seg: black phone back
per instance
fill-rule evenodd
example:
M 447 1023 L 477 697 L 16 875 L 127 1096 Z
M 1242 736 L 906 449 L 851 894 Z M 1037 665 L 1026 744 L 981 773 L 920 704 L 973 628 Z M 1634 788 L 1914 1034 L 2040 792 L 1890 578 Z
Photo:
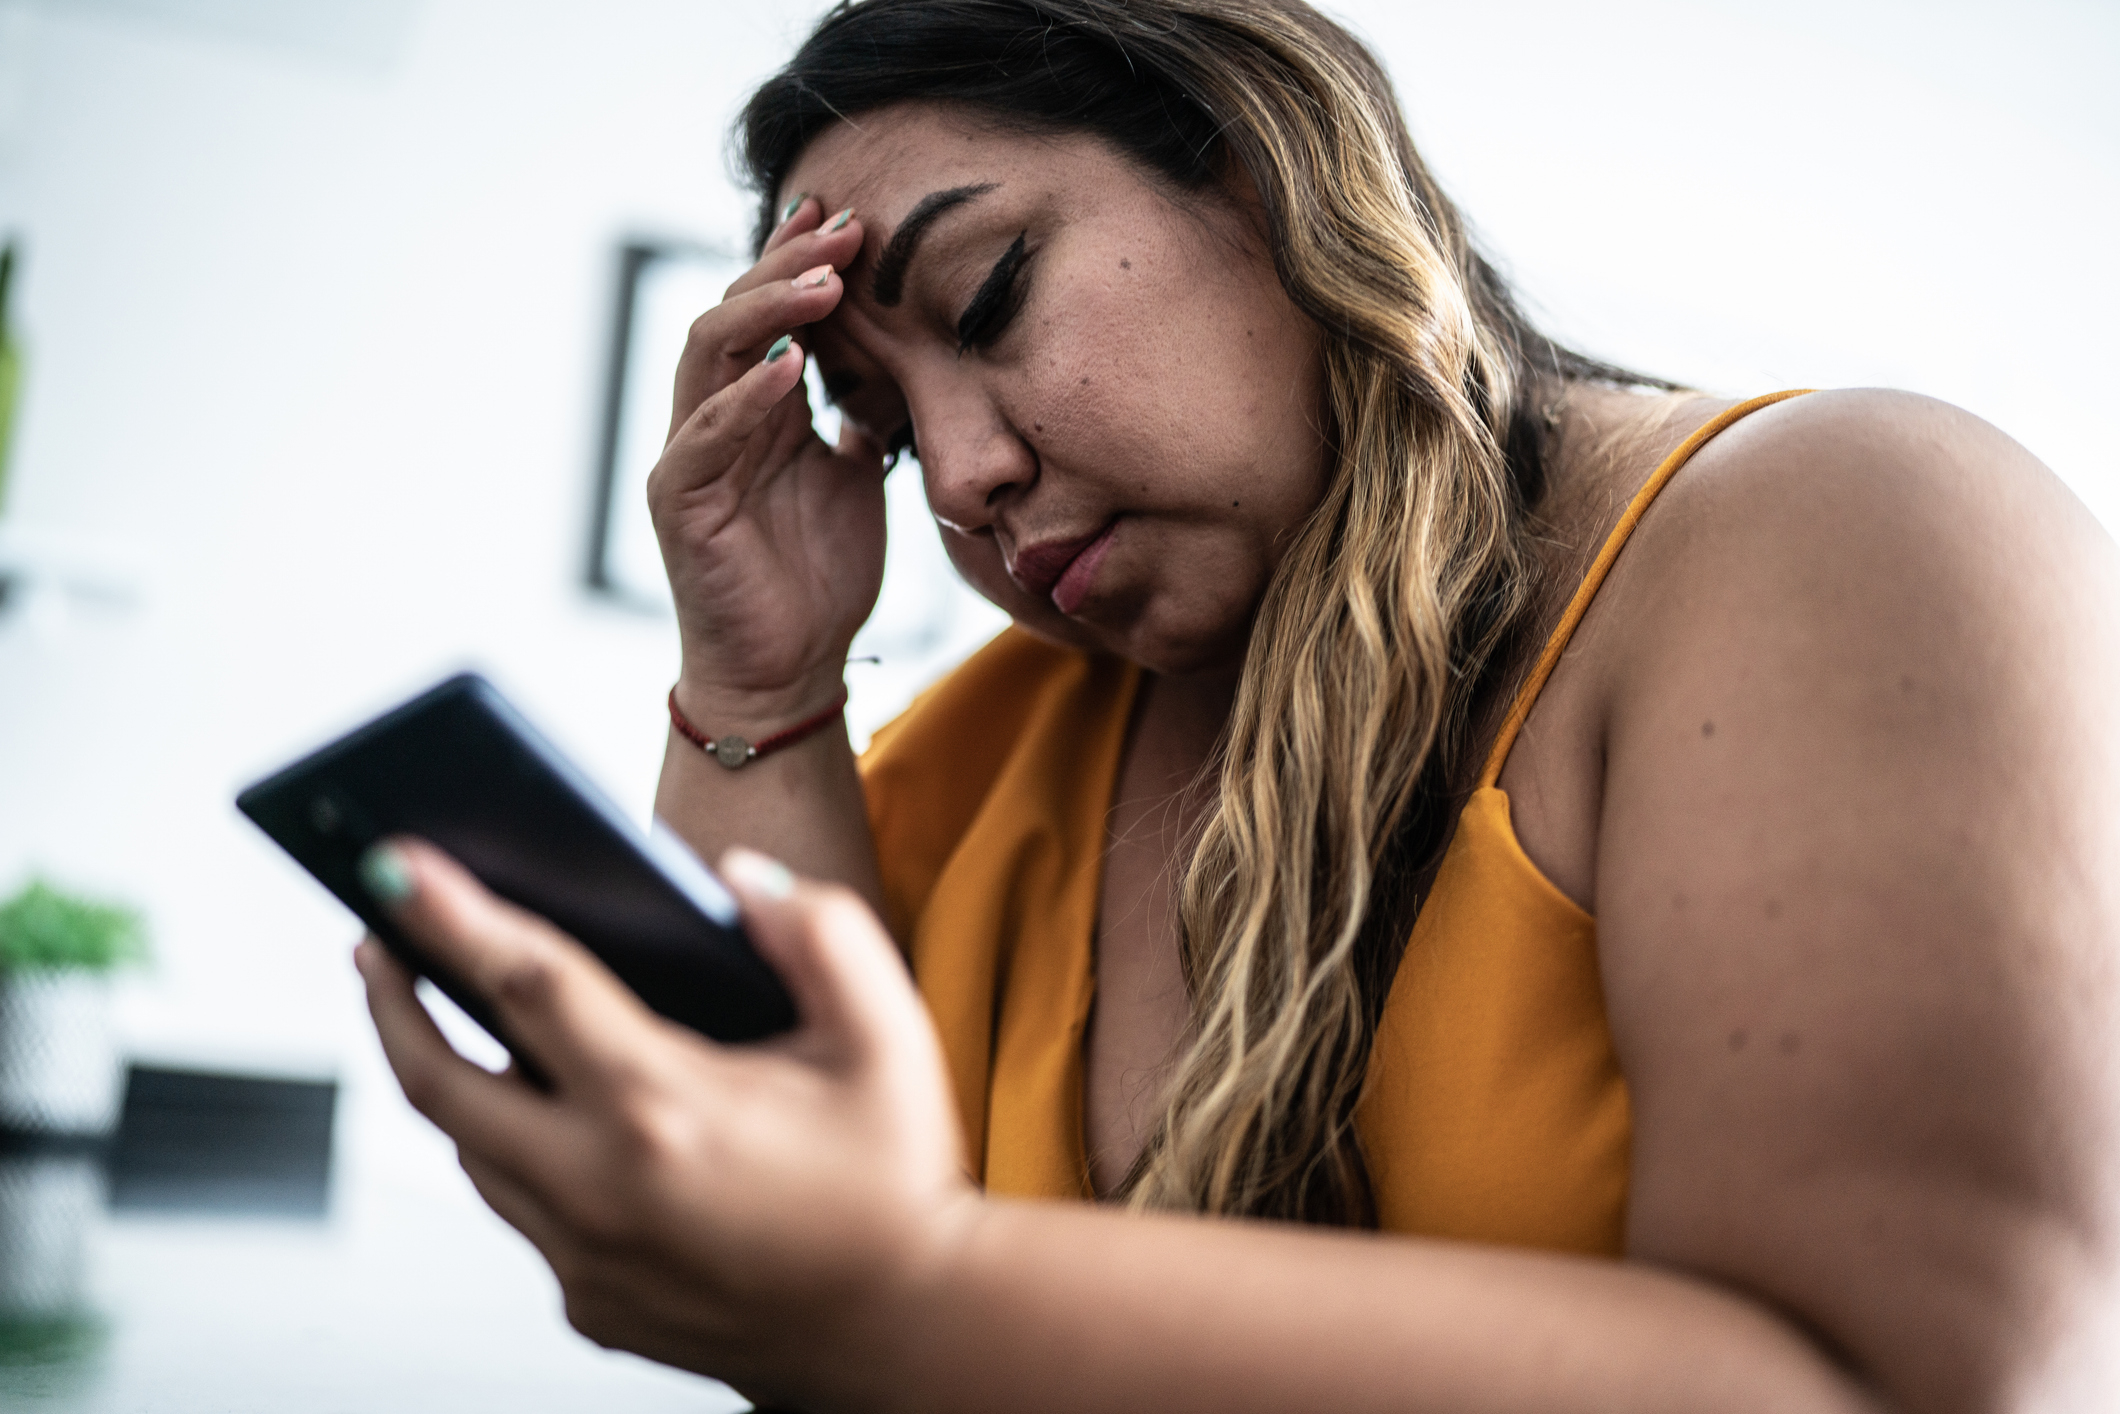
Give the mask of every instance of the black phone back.
M 734 899 L 683 844 L 660 830 L 644 835 L 482 677 L 462 673 L 241 792 L 237 806 L 352 910 L 395 953 L 428 978 L 528 1064 L 484 999 L 428 961 L 370 896 L 357 875 L 359 857 L 377 839 L 400 834 L 422 837 L 450 853 L 495 893 L 545 917 L 596 954 L 657 1012 L 723 1042 L 754 1040 L 792 1027 L 796 1013 L 783 987 L 742 935 Z

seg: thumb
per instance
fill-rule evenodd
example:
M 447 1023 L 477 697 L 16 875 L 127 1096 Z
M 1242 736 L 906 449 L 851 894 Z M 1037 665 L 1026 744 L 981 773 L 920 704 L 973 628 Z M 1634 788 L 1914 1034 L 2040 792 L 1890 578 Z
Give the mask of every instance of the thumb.
M 900 954 L 867 904 L 844 887 L 802 880 L 777 861 L 754 851 L 734 847 L 722 856 L 719 869 L 742 906 L 749 937 L 790 990 L 805 1029 L 818 1033 L 837 1057 L 850 1062 L 866 1061 L 904 1046 L 910 1036 L 932 1046 L 932 1028 Z

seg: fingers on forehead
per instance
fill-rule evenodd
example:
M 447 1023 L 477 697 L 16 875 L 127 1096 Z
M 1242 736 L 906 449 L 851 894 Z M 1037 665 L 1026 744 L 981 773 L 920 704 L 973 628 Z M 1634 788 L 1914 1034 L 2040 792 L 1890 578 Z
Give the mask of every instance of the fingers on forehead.
M 748 366 L 778 336 L 797 326 L 812 323 L 829 312 L 839 297 L 828 275 L 822 285 L 813 281 L 798 288 L 792 280 L 767 282 L 726 297 L 722 303 L 700 315 L 688 328 L 684 356 L 695 363 L 705 359 L 735 359 Z
M 842 268 L 855 262 L 866 238 L 859 219 L 850 217 L 845 225 L 838 225 L 838 216 L 820 224 L 818 218 L 807 212 L 799 216 L 770 241 L 757 262 L 726 289 L 725 299 L 776 279 L 788 279 L 820 263 L 830 263 Z
M 716 446 L 739 442 L 757 431 L 786 396 L 801 384 L 801 374 L 806 365 L 807 351 L 793 340 L 777 362 L 754 364 L 716 397 L 707 400 L 682 424 L 670 442 L 688 453 L 705 454 Z
M 768 254 L 801 235 L 816 229 L 825 214 L 820 199 L 803 193 L 793 198 L 776 213 L 780 218 L 764 245 L 762 254 Z

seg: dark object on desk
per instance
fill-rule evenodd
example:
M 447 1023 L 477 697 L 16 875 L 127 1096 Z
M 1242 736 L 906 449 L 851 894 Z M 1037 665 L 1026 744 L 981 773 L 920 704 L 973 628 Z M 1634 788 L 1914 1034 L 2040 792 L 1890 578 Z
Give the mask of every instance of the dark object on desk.
M 337 1082 L 253 1077 L 136 1065 L 130 1069 L 121 1122 L 109 1156 L 109 1202 L 112 1209 L 315 1218 L 324 1217 L 328 1202 Z

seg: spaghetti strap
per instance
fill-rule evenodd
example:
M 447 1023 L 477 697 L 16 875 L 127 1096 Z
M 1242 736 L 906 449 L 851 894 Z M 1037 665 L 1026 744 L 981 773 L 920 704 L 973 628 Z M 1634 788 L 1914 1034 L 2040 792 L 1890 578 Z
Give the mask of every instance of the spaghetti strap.
M 1517 694 L 1480 777 L 1479 789 L 1493 787 L 1497 782 L 1516 737 L 1575 631 L 1624 545 L 1659 492 L 1704 444 L 1734 423 L 1758 409 L 1801 395 L 1810 389 L 1792 389 L 1760 396 L 1728 408 L 1695 431 L 1663 460 L 1633 498 L 1606 541 L 1547 642 L 1531 674 Z

